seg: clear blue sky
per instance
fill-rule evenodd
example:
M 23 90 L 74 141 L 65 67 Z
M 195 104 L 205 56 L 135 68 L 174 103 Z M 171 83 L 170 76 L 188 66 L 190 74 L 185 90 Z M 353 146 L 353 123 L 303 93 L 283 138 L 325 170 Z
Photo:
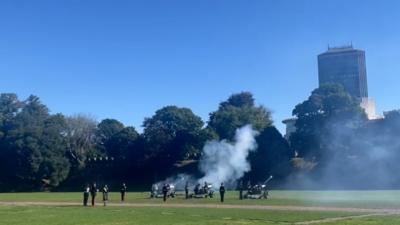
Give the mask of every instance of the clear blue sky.
M 260 1 L 210 0 L 195 1 L 181 0 L 106 1 L 96 0 L 35 1 L 1 0 L 0 5 L 0 92 L 14 92 L 24 99 L 30 94 L 38 95 L 53 113 L 59 112 L 69 115 L 77 113 L 90 113 L 99 119 L 115 118 L 140 130 L 144 117 L 152 116 L 155 110 L 167 105 L 189 107 L 206 121 L 210 112 L 216 110 L 219 102 L 224 100 L 232 93 L 249 90 L 255 95 L 256 101 L 272 110 L 276 126 L 283 131 L 281 120 L 289 117 L 294 106 L 305 99 L 317 85 L 317 54 L 325 51 L 328 45 L 342 45 L 352 41 L 355 47 L 366 50 L 367 70 L 370 96 L 376 99 L 379 111 L 399 108 L 400 82 L 400 1 L 340 0 L 336 1 L 320 0 L 264 0 Z

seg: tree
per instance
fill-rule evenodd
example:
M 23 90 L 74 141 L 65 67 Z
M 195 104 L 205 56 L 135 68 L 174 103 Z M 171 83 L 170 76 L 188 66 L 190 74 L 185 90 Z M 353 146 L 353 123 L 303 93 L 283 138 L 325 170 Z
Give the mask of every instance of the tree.
M 290 141 L 293 148 L 297 151 L 300 156 L 310 158 L 319 159 L 326 155 L 328 149 L 334 149 L 331 144 L 341 144 L 336 149 L 342 149 L 347 145 L 344 143 L 335 143 L 329 140 L 332 136 L 332 132 L 340 130 L 343 135 L 350 132 L 366 119 L 365 113 L 360 106 L 358 100 L 354 98 L 339 84 L 326 84 L 314 90 L 309 98 L 302 103 L 297 105 L 293 111 L 293 115 L 297 117 L 296 126 L 296 132 L 291 135 Z
M 107 142 L 111 137 L 119 132 L 124 129 L 124 125 L 120 122 L 118 120 L 112 119 L 104 119 L 99 123 L 97 127 L 98 127 L 97 135 L 101 141 L 103 143 Z
M 152 158 L 154 163 L 160 162 L 168 166 L 170 166 L 177 161 L 190 157 L 190 154 L 195 154 L 199 153 L 203 143 L 199 143 L 198 138 L 201 138 L 203 123 L 201 118 L 197 116 L 188 108 L 179 108 L 175 106 L 167 106 L 157 111 L 152 118 L 146 118 L 143 125 L 144 129 L 144 138 L 148 144 L 148 148 L 146 154 L 147 158 Z
M 13 161 L 14 152 L 10 149 L 8 137 L 8 134 L 11 129 L 11 125 L 15 118 L 18 112 L 21 111 L 23 104 L 18 98 L 16 94 L 10 93 L 2 93 L 0 96 L 0 183 L 4 183 L 2 186 L 7 182 L 9 184 L 13 182 L 12 180 L 15 174 L 11 174 L 10 171 L 15 168 Z
M 258 146 L 257 150 L 249 154 L 249 159 L 251 166 L 251 171 L 246 175 L 250 180 L 255 181 L 264 181 L 271 175 L 273 175 L 275 179 L 282 179 L 291 172 L 290 160 L 293 158 L 294 154 L 293 150 L 290 148 L 288 143 L 285 138 L 283 138 L 281 134 L 274 126 L 271 126 L 266 128 L 258 135 L 256 139 Z
M 10 121 L 12 121 L 16 115 L 21 109 L 23 105 L 23 103 L 19 101 L 17 95 L 12 93 L 4 93 L 0 94 L 0 139 L 3 137 L 9 128 Z
M 247 92 L 241 92 L 243 93 L 234 94 L 229 97 L 227 101 L 221 102 L 218 110 L 210 114 L 210 119 L 208 125 L 211 128 L 219 135 L 220 139 L 226 139 L 231 140 L 234 136 L 237 129 L 247 124 L 251 124 L 254 129 L 261 131 L 267 127 L 272 125 L 271 112 L 262 106 L 255 106 L 254 98 L 251 93 Z
M 9 160 L 13 162 L 11 166 L 15 172 L 16 177 L 28 185 L 36 185 L 39 169 L 43 159 L 40 139 L 42 134 L 44 121 L 49 117 L 49 111 L 47 107 L 41 103 L 38 97 L 34 96 L 29 96 L 28 99 L 23 102 L 23 106 L 21 110 L 12 121 L 8 135 L 8 140 L 9 144 L 8 148 L 9 152 Z
M 41 153 L 43 158 L 41 164 L 39 168 L 39 175 L 38 179 L 42 180 L 43 182 L 52 186 L 57 186 L 68 177 L 70 170 L 71 165 L 67 157 L 67 143 L 64 135 L 66 128 L 66 121 L 64 116 L 60 114 L 56 114 L 51 116 L 47 119 L 44 122 L 43 132 L 40 139 L 42 149 Z
M 3 156 L 7 159 L 4 165 L 3 165 L 8 173 L 13 170 L 12 174 L 7 175 L 11 182 L 19 183 L 24 187 L 35 188 L 39 187 L 43 184 L 47 184 L 52 186 L 56 186 L 68 176 L 69 170 L 69 162 L 65 156 L 66 148 L 64 140 L 63 133 L 65 126 L 65 121 L 62 115 L 57 115 L 51 116 L 47 107 L 35 96 L 31 96 L 21 103 L 18 110 L 11 110 L 7 120 L 8 127 L 4 141 L 5 153 Z M 18 102 L 14 95 L 12 102 Z M 10 107 L 4 107 L 6 104 L 1 107 L 10 109 Z
M 136 131 L 134 127 L 126 127 L 114 134 L 113 134 L 105 144 L 108 157 L 112 157 L 118 159 L 122 159 L 124 160 L 128 158 L 131 153 L 130 150 L 133 150 L 135 143 L 139 137 L 139 135 L 137 131 Z
M 81 169 L 85 167 L 88 158 L 97 156 L 102 154 L 96 147 L 98 142 L 96 134 L 97 124 L 96 120 L 95 120 L 89 116 L 83 115 L 74 115 L 76 116 L 67 117 L 66 120 L 67 125 L 66 128 L 65 135 L 67 142 L 68 150 L 68 154 L 72 164 L 74 168 Z

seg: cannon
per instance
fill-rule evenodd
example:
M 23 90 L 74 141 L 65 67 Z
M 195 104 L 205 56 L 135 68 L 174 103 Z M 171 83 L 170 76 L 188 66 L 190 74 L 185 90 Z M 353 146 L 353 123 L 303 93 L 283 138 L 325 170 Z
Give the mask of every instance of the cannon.
M 269 195 L 269 193 L 267 189 L 267 184 L 271 179 L 272 181 L 273 176 L 270 176 L 266 181 L 260 184 L 252 185 L 254 186 L 249 185 L 248 188 L 247 193 L 245 193 L 244 198 L 247 199 L 267 199 Z
M 153 198 L 163 198 L 163 195 L 162 188 L 160 188 L 157 184 L 153 184 L 152 187 L 150 197 Z M 170 198 L 174 198 L 176 195 L 175 185 L 171 184 L 167 184 L 168 191 L 167 193 L 167 197 Z
M 194 193 L 193 193 L 189 196 L 192 198 L 213 198 L 214 196 L 214 192 L 213 187 L 212 185 L 205 182 L 205 184 L 206 185 L 202 186 L 199 184 L 196 185 L 194 189 Z

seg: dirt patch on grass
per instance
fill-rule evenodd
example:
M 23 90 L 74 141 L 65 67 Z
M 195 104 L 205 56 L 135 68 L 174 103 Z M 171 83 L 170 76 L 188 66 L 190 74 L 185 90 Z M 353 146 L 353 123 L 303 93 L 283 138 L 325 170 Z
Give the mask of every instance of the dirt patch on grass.
M 210 208 L 233 209 L 247 209 L 270 210 L 295 211 L 317 211 L 324 212 L 331 211 L 344 212 L 361 213 L 365 213 L 369 215 L 376 214 L 381 214 L 385 215 L 390 214 L 400 214 L 400 209 L 381 209 L 353 208 L 331 207 L 309 206 L 281 206 L 259 205 L 244 205 L 222 204 L 178 204 L 174 203 L 172 204 L 168 203 L 110 203 L 106 206 L 111 207 L 154 207 L 177 208 Z M 81 203 L 67 202 L 0 202 L 0 205 L 7 206 L 81 206 Z M 95 207 L 103 207 L 102 203 L 98 203 Z

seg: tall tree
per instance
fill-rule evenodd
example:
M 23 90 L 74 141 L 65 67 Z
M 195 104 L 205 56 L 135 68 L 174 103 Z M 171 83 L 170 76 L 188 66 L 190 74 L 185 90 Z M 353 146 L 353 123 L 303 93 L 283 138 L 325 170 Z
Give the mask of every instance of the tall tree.
M 274 126 L 271 126 L 266 128 L 258 135 L 256 139 L 258 146 L 257 150 L 249 154 L 249 159 L 251 166 L 251 171 L 247 175 L 248 179 L 255 181 L 264 181 L 271 175 L 275 177 L 275 179 L 281 179 L 288 175 L 291 171 L 290 160 L 294 157 L 294 153 L 285 138 L 281 134 Z
M 124 125 L 120 122 L 118 120 L 112 119 L 103 119 L 98 125 L 98 127 L 97 134 L 100 140 L 104 143 L 108 141 L 111 137 L 119 132 L 124 129 Z
M 251 93 L 247 92 L 241 92 L 243 93 L 234 94 L 229 97 L 227 101 L 221 102 L 218 110 L 210 114 L 210 119 L 208 125 L 211 128 L 218 134 L 221 139 L 228 139 L 230 140 L 234 137 L 236 129 L 248 124 L 251 124 L 256 131 L 261 131 L 267 127 L 272 125 L 271 112 L 262 106 L 256 106 L 254 99 Z
M 69 163 L 65 155 L 66 151 L 66 146 L 64 140 L 65 121 L 63 115 L 57 115 L 51 116 L 47 107 L 35 96 L 30 96 L 27 100 L 23 101 L 20 110 L 14 110 L 13 116 L 8 123 L 5 148 L 7 161 L 5 164 L 8 171 L 13 171 L 12 176 L 8 176 L 12 181 L 21 183 L 24 187 L 36 188 L 44 184 L 56 186 L 68 176 L 69 170 Z M 13 102 L 17 102 L 14 98 Z
M 30 96 L 23 103 L 22 111 L 17 114 L 12 122 L 8 137 L 10 154 L 11 155 L 10 160 L 14 161 L 14 170 L 17 177 L 22 180 L 28 183 L 33 183 L 36 181 L 40 166 L 43 160 L 42 153 L 41 137 L 43 130 L 44 121 L 49 117 L 49 111 L 47 107 L 41 103 L 38 97 L 34 96 Z
M 42 180 L 43 182 L 52 186 L 57 186 L 68 177 L 70 170 L 71 165 L 67 157 L 67 143 L 65 137 L 66 125 L 66 121 L 64 116 L 60 114 L 56 114 L 51 116 L 44 121 L 43 131 L 42 135 L 40 139 L 41 143 L 43 161 L 42 162 L 39 169 L 39 175 L 38 179 Z
M 136 131 L 134 127 L 129 127 L 129 126 L 124 128 L 118 132 L 112 135 L 109 139 L 105 144 L 107 151 L 107 155 L 114 158 L 119 159 L 126 160 L 132 153 L 129 151 L 133 150 L 135 143 L 139 137 L 139 135 L 137 131 Z
M 309 98 L 302 103 L 297 105 L 293 111 L 293 115 L 297 117 L 296 126 L 296 132 L 291 137 L 291 144 L 301 157 L 315 158 L 319 159 L 323 157 L 328 149 L 335 149 L 327 145 L 338 144 L 342 144 L 338 149 L 345 147 L 345 143 L 334 143 L 329 140 L 332 131 L 341 130 L 343 134 L 350 132 L 362 122 L 366 120 L 366 116 L 359 104 L 358 100 L 354 98 L 339 84 L 326 84 L 314 90 Z
M 3 183 L 1 186 L 6 186 L 7 182 L 9 184 L 13 182 L 11 180 L 15 174 L 10 173 L 14 167 L 15 164 L 13 162 L 14 152 L 10 149 L 8 137 L 8 133 L 12 128 L 12 124 L 18 112 L 21 111 L 23 104 L 18 98 L 16 94 L 10 93 L 2 93 L 0 96 L 0 184 Z
M 201 150 L 203 143 L 199 143 L 198 138 L 202 137 L 202 131 L 203 123 L 200 117 L 196 116 L 189 108 L 179 108 L 175 106 L 167 106 L 157 111 L 152 118 L 146 118 L 143 125 L 144 129 L 144 137 L 148 145 L 147 157 L 154 158 L 167 165 L 171 165 L 177 161 L 184 159 L 192 154 L 199 153 Z
M 96 148 L 98 141 L 96 134 L 97 124 L 96 120 L 87 115 L 83 115 L 79 114 L 74 116 L 68 117 L 66 119 L 67 124 L 66 129 L 65 136 L 67 140 L 68 152 L 72 165 L 76 168 L 81 169 L 85 167 L 88 158 L 93 157 L 101 154 Z

